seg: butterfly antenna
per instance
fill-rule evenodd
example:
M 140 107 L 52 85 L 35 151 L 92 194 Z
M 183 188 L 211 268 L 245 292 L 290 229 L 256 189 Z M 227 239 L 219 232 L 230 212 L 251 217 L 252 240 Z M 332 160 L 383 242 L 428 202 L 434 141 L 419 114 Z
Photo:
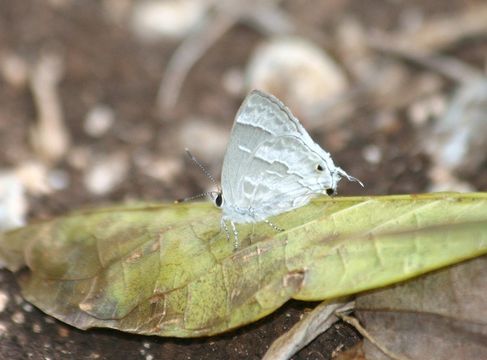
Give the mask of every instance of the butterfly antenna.
M 173 202 L 175 203 L 180 203 L 193 200 L 196 199 L 208 196 L 213 192 L 205 192 L 203 193 L 189 197 L 178 199 Z
M 213 177 L 209 172 L 196 158 L 190 151 L 187 147 L 185 150 L 190 159 L 196 164 L 211 181 L 219 190 L 220 192 L 220 187 Z M 208 195 L 210 193 L 205 193 L 205 195 Z

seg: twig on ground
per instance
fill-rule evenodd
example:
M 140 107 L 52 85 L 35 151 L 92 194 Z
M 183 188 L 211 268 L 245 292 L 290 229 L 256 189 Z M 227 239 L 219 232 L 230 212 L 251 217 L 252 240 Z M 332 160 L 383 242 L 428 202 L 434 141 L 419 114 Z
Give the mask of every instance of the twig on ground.
M 63 74 L 63 59 L 58 55 L 53 53 L 49 53 L 41 56 L 37 64 L 32 69 L 30 75 L 30 85 L 38 115 L 37 122 L 31 129 L 31 141 L 34 148 L 38 151 L 39 155 L 43 161 L 49 164 L 56 163 L 65 155 L 70 143 L 70 136 L 65 126 L 61 103 L 58 91 L 58 86 Z
M 330 328 L 335 322 L 339 320 L 335 314 L 338 311 L 349 311 L 355 306 L 353 302 L 330 303 L 325 301 L 319 305 L 312 311 L 304 316 L 304 318 L 294 325 L 292 329 L 273 342 L 273 343 L 264 356 L 262 360 L 274 360 L 289 359 L 298 351 L 303 348 L 321 334 Z
M 416 31 L 397 34 L 372 33 L 367 40 L 369 46 L 374 49 L 406 60 L 427 68 L 456 82 L 466 83 L 486 75 L 456 58 L 438 55 L 441 50 L 452 47 L 463 40 L 477 36 L 487 36 L 487 5 L 477 5 L 472 7 L 455 17 L 455 22 L 453 27 L 451 16 L 429 20 Z
M 157 96 L 157 106 L 161 114 L 166 114 L 176 105 L 182 86 L 189 72 L 194 65 L 214 43 L 226 33 L 236 22 L 234 18 L 223 13 L 218 13 L 215 18 L 206 18 L 203 23 L 193 34 L 186 38 L 176 50 L 169 61 L 160 84 Z
M 374 49 L 406 60 L 417 64 L 440 74 L 456 82 L 465 83 L 477 80 L 483 76 L 482 72 L 477 70 L 456 58 L 438 55 L 434 55 L 428 51 L 424 51 L 417 47 L 402 45 L 396 39 L 389 36 L 376 34 L 368 39 L 368 44 Z
M 159 87 L 157 98 L 157 107 L 162 115 L 169 114 L 176 104 L 184 82 L 190 70 L 201 57 L 226 33 L 238 22 L 247 22 L 262 32 L 269 34 L 288 32 L 292 31 L 293 27 L 287 15 L 277 7 L 281 0 L 274 0 L 265 2 L 254 0 L 243 5 L 237 1 L 223 2 L 224 3 L 215 2 L 200 26 L 180 44 L 169 61 Z
M 428 19 L 428 21 L 416 31 L 408 32 L 403 32 L 393 36 L 395 44 L 401 48 L 414 48 L 419 49 L 425 53 L 429 52 L 431 54 L 449 48 L 462 41 L 469 38 L 487 35 L 487 4 L 467 7 L 466 11 L 455 15 L 454 20 L 451 14 L 445 17 Z

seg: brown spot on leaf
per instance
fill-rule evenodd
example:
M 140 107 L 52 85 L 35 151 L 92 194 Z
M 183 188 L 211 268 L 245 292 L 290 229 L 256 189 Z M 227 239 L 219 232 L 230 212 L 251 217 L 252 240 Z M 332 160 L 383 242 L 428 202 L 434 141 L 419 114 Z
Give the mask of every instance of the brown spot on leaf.
M 141 258 L 142 254 L 140 251 L 137 251 L 133 253 L 126 259 L 126 263 L 131 263 L 135 262 Z
M 80 303 L 79 306 L 80 309 L 85 312 L 90 312 L 93 308 L 93 304 L 91 303 Z
M 164 301 L 165 297 L 165 295 L 161 293 L 157 293 L 155 294 L 149 298 L 149 303 L 152 304 L 158 303 Z
M 283 281 L 283 286 L 287 288 L 290 288 L 298 290 L 301 288 L 305 280 L 306 272 L 306 270 L 302 269 L 298 269 L 300 270 L 295 270 L 288 273 L 284 276 Z
M 160 247 L 160 242 L 158 241 L 154 241 L 150 249 L 151 252 L 154 252 L 159 251 Z

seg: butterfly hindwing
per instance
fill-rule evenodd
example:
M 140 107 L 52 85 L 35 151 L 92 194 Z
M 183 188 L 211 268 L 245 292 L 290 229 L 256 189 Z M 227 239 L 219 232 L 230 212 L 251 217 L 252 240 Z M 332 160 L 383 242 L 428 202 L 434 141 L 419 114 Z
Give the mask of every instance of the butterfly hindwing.
M 279 136 L 263 143 L 257 148 L 249 165 L 250 171 L 242 177 L 242 192 L 241 201 L 236 201 L 235 205 L 242 207 L 246 206 L 254 209 L 254 217 L 259 220 L 305 205 L 310 198 L 320 193 L 332 183 L 331 175 L 317 174 L 316 165 L 321 162 L 321 158 L 300 139 L 294 136 Z

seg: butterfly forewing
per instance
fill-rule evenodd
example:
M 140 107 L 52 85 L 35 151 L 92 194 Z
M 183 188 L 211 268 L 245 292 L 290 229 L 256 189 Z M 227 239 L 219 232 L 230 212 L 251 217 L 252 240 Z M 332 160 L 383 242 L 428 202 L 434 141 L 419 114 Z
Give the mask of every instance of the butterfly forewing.
M 306 204 L 310 198 L 332 185 L 333 179 L 330 171 L 334 166 L 329 154 L 314 143 L 300 123 L 282 103 L 274 97 L 258 91 L 254 91 L 249 94 L 238 112 L 224 159 L 222 174 L 222 190 L 225 201 L 223 207 L 224 218 L 237 222 L 251 222 L 263 220 L 270 216 L 278 214 Z M 319 181 L 316 172 L 316 164 L 322 164 L 325 172 L 320 174 Z

